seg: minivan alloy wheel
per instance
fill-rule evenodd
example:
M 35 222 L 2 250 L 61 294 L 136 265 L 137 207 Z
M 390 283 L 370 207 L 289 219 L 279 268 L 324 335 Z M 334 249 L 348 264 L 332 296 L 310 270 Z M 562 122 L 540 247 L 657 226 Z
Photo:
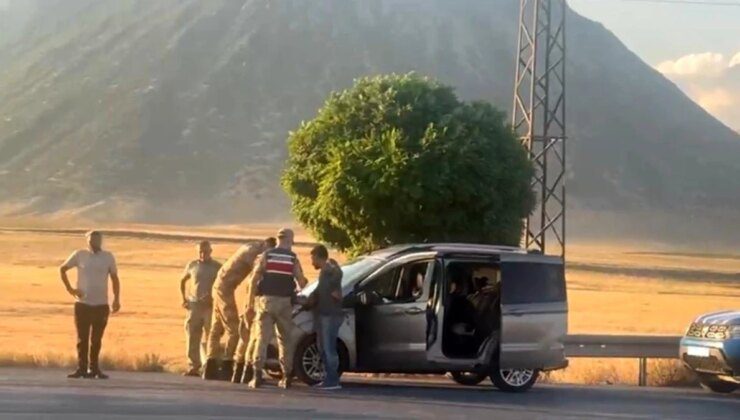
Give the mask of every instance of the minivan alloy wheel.
M 298 379 L 308 385 L 313 385 L 322 381 L 325 376 L 325 371 L 320 350 L 317 344 L 315 334 L 305 336 L 301 339 L 296 347 L 294 355 L 294 372 Z M 339 359 L 339 375 L 346 371 L 349 364 L 349 358 L 347 350 L 338 339 L 337 348 Z
M 312 380 L 318 382 L 324 379 L 325 373 L 319 348 L 315 341 L 307 347 L 305 349 L 301 356 L 301 362 L 303 370 Z
M 534 374 L 534 371 L 530 369 L 509 369 L 503 370 L 502 368 L 501 373 L 502 380 L 508 384 L 515 387 L 519 387 L 523 386 L 529 382 Z
M 490 372 L 489 376 L 494 385 L 499 389 L 506 392 L 513 392 L 515 393 L 524 392 L 531 388 L 536 382 L 539 376 L 539 370 L 535 369 L 494 369 Z

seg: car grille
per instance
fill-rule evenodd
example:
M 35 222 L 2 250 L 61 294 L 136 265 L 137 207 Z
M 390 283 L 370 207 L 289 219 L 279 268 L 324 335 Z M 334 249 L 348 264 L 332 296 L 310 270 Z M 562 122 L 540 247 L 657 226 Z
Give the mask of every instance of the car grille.
M 684 355 L 684 360 L 689 366 L 695 370 L 700 371 L 714 373 L 725 374 L 731 372 L 725 364 L 715 356 L 705 357 L 701 357 L 686 355 Z
M 730 327 L 726 325 L 705 325 L 696 323 L 692 323 L 686 334 L 687 337 L 703 338 L 710 339 L 722 340 L 730 338 Z

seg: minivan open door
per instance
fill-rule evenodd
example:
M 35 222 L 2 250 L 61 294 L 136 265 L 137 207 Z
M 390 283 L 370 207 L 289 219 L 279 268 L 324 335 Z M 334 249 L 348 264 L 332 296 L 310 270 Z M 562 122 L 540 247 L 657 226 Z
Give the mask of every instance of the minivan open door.
M 431 279 L 429 286 L 428 300 L 426 310 L 427 329 L 426 332 L 426 346 L 427 360 L 433 363 L 445 363 L 447 360 L 442 351 L 443 322 L 444 318 L 445 310 L 443 299 L 445 291 L 443 276 L 443 262 L 438 258 L 435 261 Z
M 450 264 L 462 264 L 483 265 L 492 264 L 491 256 L 481 256 L 475 257 L 467 256 L 453 257 L 443 259 L 437 258 L 434 265 L 428 298 L 427 309 L 427 361 L 434 365 L 443 366 L 447 369 L 453 370 L 457 368 L 462 371 L 470 371 L 472 367 L 488 365 L 492 351 L 485 351 L 491 348 L 492 341 L 488 340 L 483 343 L 478 354 L 465 357 L 452 357 L 444 353 L 444 333 L 449 314 L 449 288 L 450 279 L 445 277 Z
M 501 339 L 499 359 L 500 369 L 553 369 L 563 367 L 567 364 L 564 352 L 564 340 L 567 333 L 567 300 L 563 260 L 558 257 L 546 256 L 538 254 L 501 254 L 501 268 L 502 293 L 501 306 Z

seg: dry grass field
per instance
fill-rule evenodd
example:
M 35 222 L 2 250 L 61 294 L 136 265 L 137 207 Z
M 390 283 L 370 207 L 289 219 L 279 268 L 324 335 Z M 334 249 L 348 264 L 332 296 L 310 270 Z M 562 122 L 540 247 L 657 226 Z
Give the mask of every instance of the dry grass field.
M 576 244 L 569 248 L 568 290 L 570 307 L 569 328 L 571 333 L 681 334 L 694 316 L 707 311 L 740 308 L 740 255 L 710 254 L 690 254 L 657 248 L 646 249 L 604 244 Z M 183 324 L 184 310 L 180 307 L 179 280 L 183 266 L 195 256 L 193 242 L 158 238 L 116 236 L 107 238 L 105 246 L 116 254 L 122 283 L 122 311 L 110 318 L 103 351 L 109 367 L 137 370 L 180 370 L 185 366 Z M 0 363 L 63 366 L 70 365 L 74 347 L 74 329 L 72 321 L 72 300 L 65 292 L 58 277 L 57 267 L 72 250 L 84 246 L 84 239 L 78 235 L 49 232 L 0 231 L 0 321 Z M 570 369 L 547 376 L 547 380 L 589 383 L 633 383 L 636 379 L 637 363 L 631 360 L 574 360 Z M 134 226 L 116 227 L 130 231 L 152 231 L 254 238 L 267 236 L 277 230 L 275 225 L 194 228 L 157 226 Z M 679 380 L 682 374 L 675 363 L 658 361 L 652 364 L 652 379 L 658 383 L 670 383 Z M 239 244 L 215 242 L 214 257 L 223 261 Z M 297 249 L 311 279 L 315 274 L 310 266 L 306 246 Z M 298 240 L 309 241 L 309 236 L 299 232 Z

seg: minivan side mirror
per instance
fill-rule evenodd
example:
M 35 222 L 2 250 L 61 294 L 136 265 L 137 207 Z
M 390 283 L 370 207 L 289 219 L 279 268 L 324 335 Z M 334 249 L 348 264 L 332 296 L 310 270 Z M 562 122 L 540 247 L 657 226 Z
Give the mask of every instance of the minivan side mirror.
M 382 300 L 378 293 L 374 291 L 359 291 L 357 294 L 357 300 L 361 305 L 366 306 L 370 306 L 374 305 L 378 303 Z

